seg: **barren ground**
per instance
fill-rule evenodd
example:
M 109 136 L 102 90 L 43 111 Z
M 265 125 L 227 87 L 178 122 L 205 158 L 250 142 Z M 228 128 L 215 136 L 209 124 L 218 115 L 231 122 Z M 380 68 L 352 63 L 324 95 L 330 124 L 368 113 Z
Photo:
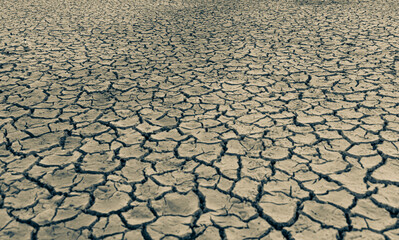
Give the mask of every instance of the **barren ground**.
M 228 0 L 85 0 L 0 0 L 0 239 L 147 239 L 224 239 L 301 240 L 342 239 L 399 240 L 399 6 L 396 1 L 312 0 L 250 1 Z

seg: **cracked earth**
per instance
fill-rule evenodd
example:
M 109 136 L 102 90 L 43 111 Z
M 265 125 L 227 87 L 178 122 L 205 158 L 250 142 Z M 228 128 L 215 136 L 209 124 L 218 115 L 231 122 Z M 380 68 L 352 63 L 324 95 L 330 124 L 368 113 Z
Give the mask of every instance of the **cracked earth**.
M 1 1 L 0 14 L 0 172 L 0 239 L 165 239 L 257 239 L 268 240 L 291 239 L 350 239 L 399 240 L 399 11 L 396 1 L 260 0 L 249 1 L 137 0 L 75 0 Z

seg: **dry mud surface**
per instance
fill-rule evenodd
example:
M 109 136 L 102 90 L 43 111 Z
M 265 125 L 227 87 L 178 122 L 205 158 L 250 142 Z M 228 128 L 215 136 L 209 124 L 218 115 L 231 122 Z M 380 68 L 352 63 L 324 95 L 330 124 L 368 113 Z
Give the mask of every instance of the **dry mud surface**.
M 306 1 L 170 0 L 120 0 L 40 0 L 0 0 L 0 153 L 0 239 L 165 239 L 260 239 L 264 240 L 295 239 L 372 239 L 399 240 L 399 53 L 398 4 L 394 1 Z

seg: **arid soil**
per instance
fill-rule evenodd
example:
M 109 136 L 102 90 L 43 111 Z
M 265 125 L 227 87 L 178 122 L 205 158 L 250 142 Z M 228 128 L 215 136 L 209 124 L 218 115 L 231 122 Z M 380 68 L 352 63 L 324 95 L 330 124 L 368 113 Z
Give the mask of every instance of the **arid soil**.
M 104 239 L 153 240 L 197 239 L 328 240 L 332 239 L 399 240 L 399 2 L 391 0 L 275 0 L 0 0 L 0 239 L 22 240 L 27 239 Z

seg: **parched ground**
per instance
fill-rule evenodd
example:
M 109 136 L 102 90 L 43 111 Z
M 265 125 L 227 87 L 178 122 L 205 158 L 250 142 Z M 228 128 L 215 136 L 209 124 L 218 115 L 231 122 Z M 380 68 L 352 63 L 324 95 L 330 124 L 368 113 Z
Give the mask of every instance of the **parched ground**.
M 399 240 L 399 5 L 396 1 L 312 0 L 128 0 L 0 0 L 0 239 L 138 239 L 205 239 L 320 240 L 340 239 Z

